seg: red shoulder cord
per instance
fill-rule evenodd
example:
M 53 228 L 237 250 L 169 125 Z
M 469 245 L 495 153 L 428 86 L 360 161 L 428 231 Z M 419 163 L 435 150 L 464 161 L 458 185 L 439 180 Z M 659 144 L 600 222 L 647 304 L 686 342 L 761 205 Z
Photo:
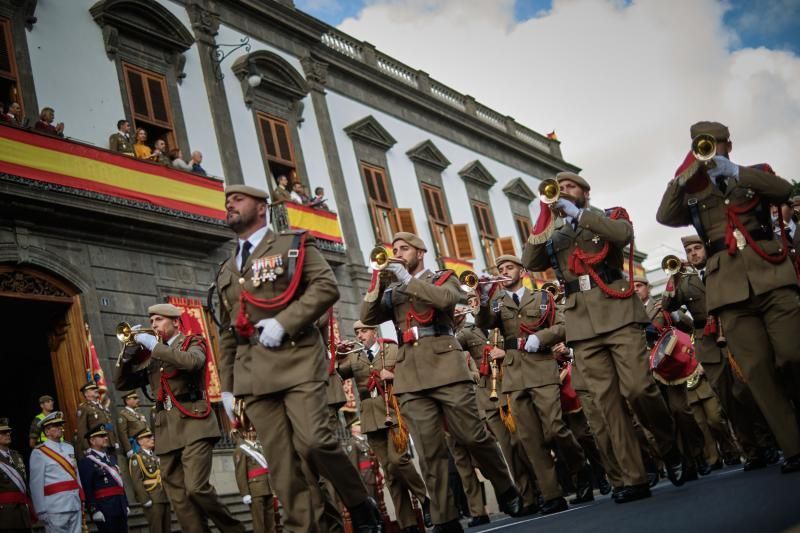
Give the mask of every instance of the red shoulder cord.
M 255 297 L 243 288 L 240 294 L 239 305 L 239 312 L 236 320 L 235 327 L 240 336 L 247 337 L 252 336 L 255 332 L 255 328 L 246 311 L 246 302 L 263 310 L 272 310 L 284 307 L 293 299 L 302 277 L 302 270 L 304 262 L 306 234 L 303 234 L 299 242 L 298 249 L 298 255 L 296 261 L 295 274 L 288 287 L 284 293 L 273 298 L 265 299 Z
M 379 395 L 384 397 L 385 393 L 383 386 L 383 382 L 378 371 L 373 370 L 370 375 L 367 384 L 367 388 L 370 393 L 377 388 Z
M 412 320 L 418 324 L 424 326 L 429 324 L 433 321 L 436 309 L 432 307 L 425 312 L 417 312 L 414 308 L 413 304 L 410 304 L 410 308 L 406 316 L 406 330 L 410 329 Z M 453 273 L 453 270 L 446 270 L 434 283 L 435 286 L 441 286 L 448 280 Z
M 206 402 L 206 410 L 199 414 L 191 412 L 184 407 L 176 398 L 169 384 L 168 380 L 177 376 L 180 370 L 176 370 L 170 373 L 161 372 L 160 381 L 161 386 L 158 392 L 157 400 L 163 403 L 167 395 L 172 404 L 178 409 L 180 413 L 188 417 L 198 419 L 204 419 L 211 413 L 211 404 L 208 392 L 210 380 L 210 372 L 211 352 L 208 344 L 205 338 L 199 335 L 190 335 L 185 338 L 181 346 L 181 351 L 187 350 L 193 338 L 199 338 L 202 344 L 205 354 L 204 377 L 203 390 Z
M 328 326 L 329 348 L 330 359 L 328 371 L 328 375 L 331 376 L 336 372 L 336 345 L 334 321 L 334 317 L 333 306 L 331 306 L 327 312 L 328 316 Z
M 520 337 L 527 336 L 535 333 L 544 327 L 549 327 L 554 323 L 556 310 L 555 303 L 551 294 L 546 291 L 542 291 L 546 300 L 546 307 L 545 311 L 537 322 L 525 324 L 520 322 L 519 327 Z
M 780 254 L 773 256 L 766 253 L 751 236 L 749 232 L 740 220 L 738 215 L 745 213 L 753 209 L 760 201 L 760 197 L 756 194 L 749 202 L 739 205 L 730 205 L 726 206 L 726 214 L 728 225 L 726 230 L 725 241 L 729 255 L 735 255 L 737 250 L 737 243 L 733 233 L 736 227 L 744 237 L 747 243 L 759 257 L 773 264 L 780 264 L 786 259 L 789 248 L 785 225 L 783 224 L 782 217 L 780 223 L 782 247 Z

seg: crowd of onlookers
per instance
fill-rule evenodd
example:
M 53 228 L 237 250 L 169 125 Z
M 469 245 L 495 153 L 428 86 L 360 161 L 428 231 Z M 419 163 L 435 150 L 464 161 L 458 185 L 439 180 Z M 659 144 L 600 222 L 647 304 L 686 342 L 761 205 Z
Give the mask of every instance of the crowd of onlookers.
M 109 137 L 109 150 L 139 159 L 151 161 L 173 167 L 180 170 L 206 175 L 206 171 L 201 166 L 203 157 L 200 151 L 192 151 L 191 158 L 188 162 L 184 159 L 182 151 L 178 148 L 169 149 L 164 138 L 157 138 L 151 146 L 148 142 L 148 132 L 143 128 L 138 128 L 132 138 L 131 133 L 131 125 L 127 120 L 123 119 L 117 122 L 117 131 Z
M 273 192 L 273 203 L 290 202 L 311 207 L 316 209 L 329 210 L 329 208 L 326 204 L 327 200 L 324 196 L 324 187 L 316 187 L 314 191 L 314 196 L 310 195 L 309 188 L 297 180 L 293 180 L 290 186 L 290 180 L 286 175 L 282 174 L 276 178 L 276 186 Z

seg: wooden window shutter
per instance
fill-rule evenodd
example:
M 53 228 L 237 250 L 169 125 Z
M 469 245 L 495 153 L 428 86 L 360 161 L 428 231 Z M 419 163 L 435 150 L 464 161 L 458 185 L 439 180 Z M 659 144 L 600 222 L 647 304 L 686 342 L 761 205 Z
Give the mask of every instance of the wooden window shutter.
M 416 226 L 412 209 L 404 208 L 395 208 L 394 211 L 397 231 L 408 232 L 415 234 L 417 234 Z
M 163 87 L 162 80 L 150 78 L 147 79 L 150 95 L 152 110 L 152 114 L 154 119 L 165 123 L 169 123 L 169 117 L 167 109 L 166 96 Z
M 144 80 L 141 74 L 129 69 L 127 71 L 128 87 L 130 92 L 131 102 L 133 109 L 133 113 L 146 119 L 149 118 L 149 114 L 148 110 L 146 92 L 144 85 Z
M 9 77 L 15 77 L 13 55 L 13 48 L 11 44 L 11 39 L 10 24 L 8 20 L 0 18 L 0 74 L 3 74 Z
M 449 227 L 451 238 L 457 258 L 462 259 L 474 259 L 475 256 L 473 248 L 468 224 L 454 224 Z
M 276 157 L 276 151 L 271 122 L 267 119 L 263 117 L 259 117 L 260 127 L 261 125 L 261 131 L 265 146 L 268 157 L 269 156 Z
M 499 237 L 495 242 L 495 251 L 497 256 L 504 255 L 516 255 L 516 252 L 513 240 L 513 237 L 509 236 L 504 237 Z
M 286 161 L 293 161 L 293 157 L 291 151 L 287 125 L 276 121 L 274 124 L 277 143 L 279 153 L 278 157 Z

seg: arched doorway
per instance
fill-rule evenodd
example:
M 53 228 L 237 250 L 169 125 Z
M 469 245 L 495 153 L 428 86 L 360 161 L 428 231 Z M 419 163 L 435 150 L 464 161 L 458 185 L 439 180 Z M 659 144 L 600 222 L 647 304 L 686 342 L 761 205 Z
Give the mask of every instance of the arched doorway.
M 13 429 L 13 447 L 27 455 L 29 449 L 28 434 L 31 421 L 39 411 L 38 398 L 46 393 L 55 397 L 57 409 L 63 411 L 66 418 L 65 439 L 71 439 L 74 431 L 76 412 L 79 401 L 79 387 L 86 381 L 84 365 L 86 345 L 84 331 L 84 319 L 78 290 L 65 280 L 32 267 L 0 264 L 0 340 L 0 396 L 1 416 L 9 416 Z

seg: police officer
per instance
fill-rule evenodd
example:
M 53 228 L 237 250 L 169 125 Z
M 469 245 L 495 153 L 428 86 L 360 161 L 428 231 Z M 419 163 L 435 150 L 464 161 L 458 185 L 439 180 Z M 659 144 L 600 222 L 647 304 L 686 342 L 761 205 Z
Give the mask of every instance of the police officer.
M 11 531 L 22 532 L 31 530 L 30 503 L 27 490 L 27 474 L 23 457 L 16 451 L 10 448 L 12 437 L 12 429 L 7 418 L 0 418 L 0 531 Z
M 39 405 L 41 409 L 41 412 L 35 416 L 30 425 L 29 438 L 29 446 L 32 448 L 45 441 L 45 437 L 40 426 L 41 420 L 50 413 L 54 411 L 54 400 L 52 396 L 48 395 L 44 395 L 39 398 Z
M 117 426 L 118 439 L 120 444 L 121 450 L 127 458 L 131 458 L 132 454 L 138 451 L 138 443 L 134 437 L 144 429 L 148 428 L 148 423 L 144 414 L 138 409 L 139 403 L 139 399 L 136 391 L 131 391 L 123 394 L 123 400 L 126 406 L 119 411 Z
M 269 466 L 263 453 L 263 449 L 257 438 L 255 430 L 251 427 L 244 431 L 233 453 L 236 481 L 244 504 L 249 506 L 253 522 L 253 532 L 258 533 L 274 533 L 276 529 L 276 513 L 272 490 L 270 485 Z
M 101 423 L 109 434 L 109 451 L 113 453 L 119 446 L 116 436 L 113 432 L 112 416 L 110 410 L 103 405 L 99 400 L 100 392 L 99 388 L 94 381 L 89 381 L 80 388 L 80 390 L 84 397 L 84 401 L 79 405 L 77 412 L 77 437 L 76 444 L 79 456 L 82 456 L 88 448 L 88 442 L 82 437 L 91 429 Z
M 129 510 L 124 488 L 122 476 L 116 464 L 116 456 L 107 452 L 109 445 L 109 436 L 104 424 L 99 424 L 84 434 L 89 446 L 83 458 L 78 461 L 78 467 L 80 478 L 84 490 L 87 514 L 100 532 L 119 533 L 127 533 L 127 517 Z
M 169 533 L 171 529 L 171 521 L 169 501 L 163 487 L 159 458 L 154 452 L 155 444 L 154 435 L 149 428 L 142 428 L 134 437 L 139 450 L 130 456 L 128 464 L 131 481 L 136 499 L 142 506 L 151 533 Z

